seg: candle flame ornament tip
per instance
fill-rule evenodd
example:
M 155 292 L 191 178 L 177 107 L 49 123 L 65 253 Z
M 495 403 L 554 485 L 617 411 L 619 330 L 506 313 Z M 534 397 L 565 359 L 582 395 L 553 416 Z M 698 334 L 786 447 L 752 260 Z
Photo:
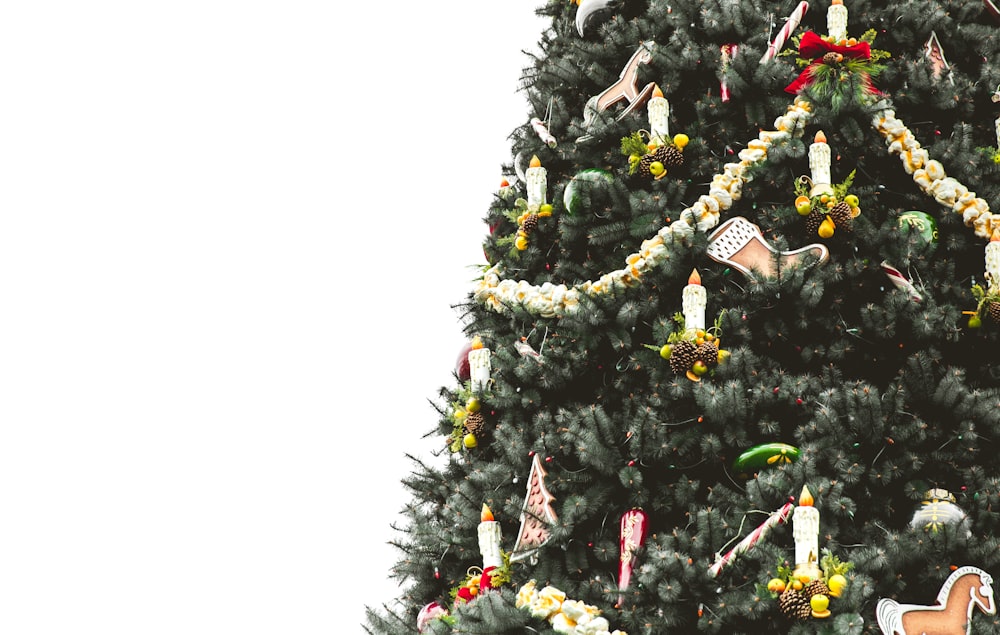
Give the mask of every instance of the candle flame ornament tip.
M 816 132 L 815 139 L 814 138 L 815 143 L 826 143 L 827 139 L 825 133 L 821 130 Z
M 534 168 L 536 168 L 541 167 L 541 163 L 537 156 L 533 155 L 529 163 L 529 167 Z
M 654 87 L 652 95 L 654 98 L 663 98 L 664 94 L 661 89 L 658 85 L 654 85 Z
M 799 499 L 799 505 L 805 507 L 812 507 L 814 504 L 814 499 L 807 486 L 804 485 Z
M 489 522 L 495 520 L 493 515 L 489 507 L 484 503 L 482 508 L 481 515 L 481 522 Z
M 700 275 L 697 270 L 698 269 L 693 269 L 688 281 L 689 284 L 701 285 L 701 279 Z

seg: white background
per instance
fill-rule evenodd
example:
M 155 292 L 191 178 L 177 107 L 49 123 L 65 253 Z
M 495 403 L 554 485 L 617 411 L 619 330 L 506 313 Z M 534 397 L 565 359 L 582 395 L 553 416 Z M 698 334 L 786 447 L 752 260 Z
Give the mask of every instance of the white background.
M 483 218 L 510 155 L 507 134 L 532 116 L 517 83 L 544 26 L 531 0 L 507 2 L 364 3 L 187 0 L 136 2 L 7 2 L 0 19 L 0 631 L 6 634 L 79 634 L 360 633 L 364 605 L 391 599 L 396 591 L 385 575 L 397 556 L 385 546 L 405 497 L 398 482 L 410 470 L 403 453 L 425 451 L 437 417 L 427 402 L 448 382 L 464 338 L 452 305 L 463 300 L 482 261 Z

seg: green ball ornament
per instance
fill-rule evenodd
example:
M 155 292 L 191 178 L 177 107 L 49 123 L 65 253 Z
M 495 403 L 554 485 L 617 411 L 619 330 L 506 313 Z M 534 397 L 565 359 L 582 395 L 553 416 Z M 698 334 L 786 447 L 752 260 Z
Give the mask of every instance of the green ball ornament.
M 613 173 L 597 168 L 584 170 L 576 174 L 567 185 L 564 191 L 563 198 L 564 207 L 569 214 L 573 215 L 583 211 L 585 207 L 594 202 L 595 197 L 604 200 L 607 188 L 614 180 Z
M 938 231 L 936 221 L 933 217 L 926 213 L 921 211 L 912 210 L 905 212 L 899 216 L 898 220 L 900 228 L 905 232 L 916 232 L 927 244 L 936 244 L 938 241 Z
M 800 453 L 799 449 L 788 444 L 775 442 L 752 447 L 742 453 L 733 463 L 733 471 L 741 477 L 746 478 L 752 473 L 761 469 L 786 463 L 792 463 L 798 460 Z

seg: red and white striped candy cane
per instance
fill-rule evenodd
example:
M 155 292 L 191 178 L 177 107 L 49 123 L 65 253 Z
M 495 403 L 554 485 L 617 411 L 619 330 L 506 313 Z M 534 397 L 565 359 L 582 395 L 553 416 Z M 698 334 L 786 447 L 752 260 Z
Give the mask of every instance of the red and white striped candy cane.
M 774 527 L 786 522 L 795 506 L 790 501 L 769 516 L 769 518 L 708 569 L 711 577 L 716 577 L 722 569 L 737 556 L 750 550 Z
M 722 54 L 721 68 L 723 75 L 720 84 L 720 89 L 721 101 L 726 102 L 730 101 L 730 95 L 728 86 L 725 77 L 725 73 L 731 60 L 736 56 L 739 48 L 737 44 L 725 44 L 721 46 L 721 56 Z
M 555 148 L 557 145 L 557 139 L 550 133 L 545 124 L 541 119 L 534 117 L 530 121 L 532 127 L 541 140 L 550 148 Z
M 895 287 L 907 293 L 914 302 L 922 302 L 922 296 L 912 283 L 906 277 L 903 273 L 883 260 L 880 266 L 883 271 Z
M 808 9 L 808 2 L 803 0 L 789 16 L 786 22 L 773 41 L 769 43 L 768 48 L 759 63 L 763 63 L 772 60 L 784 46 L 785 43 L 800 23 Z

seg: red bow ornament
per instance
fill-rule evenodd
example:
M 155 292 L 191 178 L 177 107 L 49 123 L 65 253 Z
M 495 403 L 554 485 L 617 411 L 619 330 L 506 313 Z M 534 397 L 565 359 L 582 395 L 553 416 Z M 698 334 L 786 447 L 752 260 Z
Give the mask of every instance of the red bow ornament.
M 785 91 L 792 94 L 796 94 L 803 88 L 813 84 L 815 71 L 818 66 L 824 64 L 824 56 L 830 53 L 839 54 L 846 58 L 852 58 L 866 60 L 871 59 L 871 51 L 869 42 L 859 42 L 854 45 L 839 45 L 828 42 L 812 31 L 807 31 L 802 36 L 799 47 L 799 56 L 813 61 L 801 72 L 797 79 L 786 87 Z M 872 86 L 870 78 L 865 72 L 865 84 L 868 91 L 872 94 L 879 94 L 879 91 Z
M 488 590 L 493 588 L 492 581 L 493 577 L 492 572 L 498 568 L 495 566 L 489 566 L 484 569 L 481 577 L 479 586 L 480 590 Z

